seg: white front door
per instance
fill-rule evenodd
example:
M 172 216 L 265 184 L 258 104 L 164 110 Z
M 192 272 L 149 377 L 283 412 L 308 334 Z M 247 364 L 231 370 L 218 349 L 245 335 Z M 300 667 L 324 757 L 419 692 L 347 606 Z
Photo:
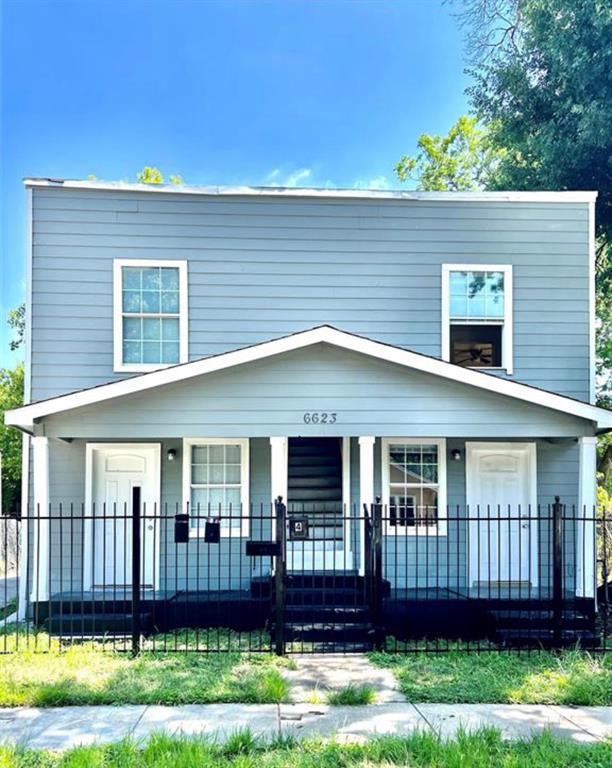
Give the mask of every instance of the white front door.
M 536 466 L 536 443 L 466 443 L 466 495 L 469 518 L 469 585 L 490 584 L 537 583 L 538 566 Z
M 85 588 L 128 586 L 132 584 L 132 508 L 134 488 L 140 489 L 140 501 L 143 518 L 141 526 L 141 585 L 154 588 L 156 582 L 158 539 L 156 518 L 159 514 L 160 463 L 160 444 L 87 444 L 87 495 L 88 509 L 91 516 L 86 528 L 84 583 Z

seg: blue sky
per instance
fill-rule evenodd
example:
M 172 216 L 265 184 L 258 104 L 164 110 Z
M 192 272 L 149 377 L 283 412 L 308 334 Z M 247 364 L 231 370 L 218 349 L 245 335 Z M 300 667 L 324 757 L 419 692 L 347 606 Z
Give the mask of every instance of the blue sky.
M 25 196 L 21 180 L 24 175 L 132 180 L 143 165 L 157 165 L 165 174 L 180 173 L 187 184 L 267 184 L 382 188 L 402 186 L 393 178 L 393 166 L 402 154 L 412 152 L 422 132 L 445 132 L 467 107 L 461 32 L 449 6 L 438 0 L 277 0 L 174 0 L 76 0 L 2 0 L 1 76 L 2 316 L 24 298 Z M 0 364 L 11 364 L 5 322 L 0 323 Z

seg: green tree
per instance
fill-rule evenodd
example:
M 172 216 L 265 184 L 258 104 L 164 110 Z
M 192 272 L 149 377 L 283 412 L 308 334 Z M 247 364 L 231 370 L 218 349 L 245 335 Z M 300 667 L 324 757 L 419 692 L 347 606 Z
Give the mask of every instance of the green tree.
M 22 436 L 19 431 L 4 424 L 4 412 L 10 409 L 18 407 L 23 404 L 24 378 L 24 368 L 23 363 L 19 363 L 14 370 L 0 369 L 0 451 L 2 455 L 2 490 L 3 512 L 10 512 L 16 510 L 21 496 L 21 484 Z
M 155 167 L 145 166 L 137 175 L 137 181 L 140 183 L 154 185 L 161 185 L 165 183 L 164 177 L 160 171 Z M 169 175 L 169 183 L 173 185 L 179 186 L 184 184 L 183 178 L 179 175 Z
M 13 351 L 19 348 L 24 343 L 25 327 L 25 304 L 23 303 L 15 309 L 9 311 L 7 318 L 8 325 L 14 332 L 14 337 L 10 342 L 10 349 Z
M 482 189 L 495 173 L 504 151 L 492 144 L 489 129 L 479 126 L 476 118 L 463 115 L 459 118 L 446 136 L 423 134 L 418 138 L 416 155 L 402 157 L 395 167 L 395 172 L 400 181 L 414 181 L 418 190 L 441 191 L 470 191 Z

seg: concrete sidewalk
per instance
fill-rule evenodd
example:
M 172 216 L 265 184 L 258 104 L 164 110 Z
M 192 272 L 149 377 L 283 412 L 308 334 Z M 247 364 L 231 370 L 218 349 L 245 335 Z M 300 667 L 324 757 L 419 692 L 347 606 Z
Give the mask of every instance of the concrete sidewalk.
M 300 738 L 312 736 L 334 737 L 343 741 L 356 742 L 377 735 L 406 735 L 415 731 L 434 731 L 446 738 L 454 736 L 460 728 L 474 730 L 486 726 L 498 728 L 507 739 L 525 738 L 545 730 L 580 743 L 591 743 L 612 737 L 612 707 L 572 707 L 533 705 L 490 705 L 415 704 L 396 702 L 369 706 L 337 707 L 302 704 L 272 705 L 243 705 L 237 704 L 191 705 L 178 707 L 156 706 L 70 707 L 51 709 L 20 708 L 0 710 L 0 743 L 16 744 L 38 749 L 63 750 L 80 745 L 115 742 L 125 737 L 141 740 L 155 732 L 209 737 L 221 742 L 239 729 L 249 728 L 254 735 L 268 740 L 282 734 Z

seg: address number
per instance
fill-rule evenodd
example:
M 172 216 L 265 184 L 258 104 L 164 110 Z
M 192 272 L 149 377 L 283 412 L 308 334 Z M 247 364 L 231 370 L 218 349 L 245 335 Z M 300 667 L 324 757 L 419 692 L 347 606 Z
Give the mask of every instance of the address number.
M 311 423 L 316 424 L 320 423 L 323 424 L 334 424 L 337 420 L 337 412 L 307 412 L 303 414 L 303 419 L 304 423 L 309 424 Z

